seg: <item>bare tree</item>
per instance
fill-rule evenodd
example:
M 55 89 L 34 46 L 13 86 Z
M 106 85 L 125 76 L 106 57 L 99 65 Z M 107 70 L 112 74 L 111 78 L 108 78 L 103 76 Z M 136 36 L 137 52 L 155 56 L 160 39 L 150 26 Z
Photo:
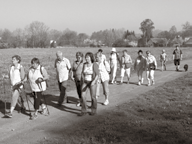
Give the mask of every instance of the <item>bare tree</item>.
M 28 26 L 26 28 L 28 38 L 27 42 L 28 48 L 29 46 L 32 47 L 46 47 L 46 46 L 48 42 L 48 32 L 49 28 L 42 22 L 34 21 L 36 22 L 33 22 Z

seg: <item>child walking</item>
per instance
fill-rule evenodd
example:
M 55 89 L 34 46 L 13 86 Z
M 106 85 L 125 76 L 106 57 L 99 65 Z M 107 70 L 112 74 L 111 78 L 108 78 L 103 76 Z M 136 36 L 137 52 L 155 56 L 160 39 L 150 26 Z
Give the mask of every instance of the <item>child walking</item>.
M 162 69 L 161 71 L 165 71 L 164 70 L 166 71 L 166 67 L 167 57 L 167 53 L 166 55 L 164 48 L 162 51 L 162 54 L 160 54 L 160 61 Z

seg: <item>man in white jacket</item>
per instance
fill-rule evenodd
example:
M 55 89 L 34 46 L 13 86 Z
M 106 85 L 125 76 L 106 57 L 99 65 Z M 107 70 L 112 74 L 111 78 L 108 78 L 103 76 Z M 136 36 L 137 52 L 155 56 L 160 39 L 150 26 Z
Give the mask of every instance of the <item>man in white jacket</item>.
M 57 76 L 60 92 L 60 96 L 58 101 L 58 105 L 61 106 L 63 102 L 66 103 L 67 101 L 66 91 L 68 78 L 69 78 L 69 74 L 71 70 L 71 66 L 69 60 L 67 58 L 63 57 L 63 55 L 61 51 L 57 51 L 56 55 L 57 57 L 57 59 L 55 61 L 55 66 L 57 74 Z

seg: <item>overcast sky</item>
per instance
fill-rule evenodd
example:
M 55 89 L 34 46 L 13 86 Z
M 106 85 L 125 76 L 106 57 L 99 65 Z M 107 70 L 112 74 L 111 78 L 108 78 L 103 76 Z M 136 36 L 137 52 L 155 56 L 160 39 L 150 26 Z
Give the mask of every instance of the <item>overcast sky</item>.
M 51 29 L 64 30 L 68 28 L 71 30 L 77 31 L 79 33 L 84 32 L 90 35 L 92 32 L 107 29 L 113 28 L 117 29 L 120 28 L 124 28 L 132 31 L 133 30 L 137 33 L 141 33 L 140 29 L 139 31 L 140 24 L 143 20 L 147 18 L 151 19 L 154 23 L 155 29 L 165 30 L 169 30 L 171 26 L 175 25 L 177 28 L 177 30 L 181 30 L 181 25 L 187 21 L 192 22 L 192 0 L 0 0 L 0 29 L 6 28 L 12 31 L 18 28 L 23 28 L 27 25 L 34 21 L 38 21 L 43 22 Z

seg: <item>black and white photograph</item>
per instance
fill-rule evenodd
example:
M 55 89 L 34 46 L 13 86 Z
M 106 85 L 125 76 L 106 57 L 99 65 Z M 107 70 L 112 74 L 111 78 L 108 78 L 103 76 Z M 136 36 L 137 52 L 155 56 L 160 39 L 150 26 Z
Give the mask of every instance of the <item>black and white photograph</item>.
M 0 121 L 0 144 L 192 144 L 192 15 L 192 0 L 0 0 Z

